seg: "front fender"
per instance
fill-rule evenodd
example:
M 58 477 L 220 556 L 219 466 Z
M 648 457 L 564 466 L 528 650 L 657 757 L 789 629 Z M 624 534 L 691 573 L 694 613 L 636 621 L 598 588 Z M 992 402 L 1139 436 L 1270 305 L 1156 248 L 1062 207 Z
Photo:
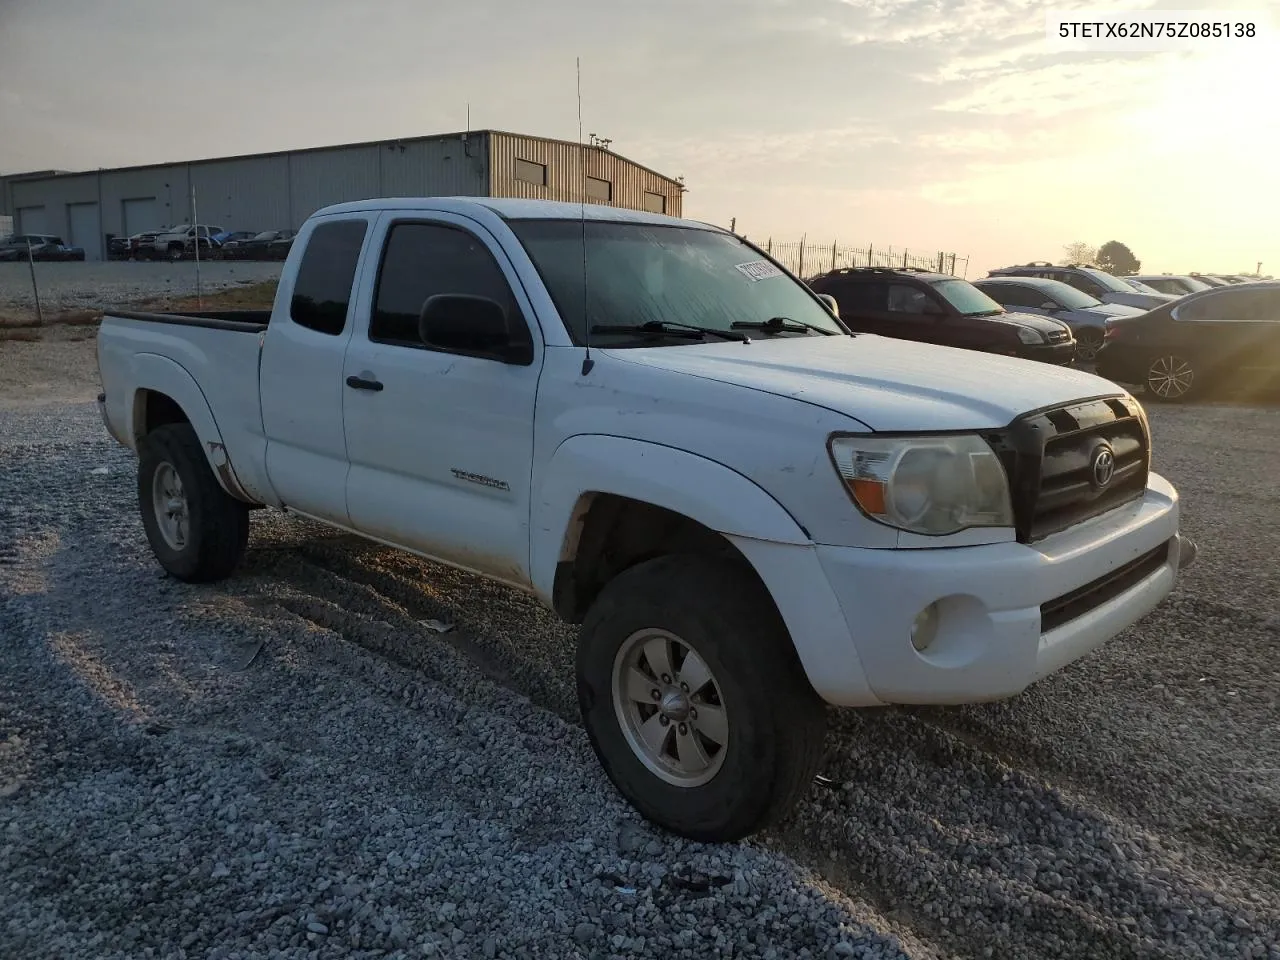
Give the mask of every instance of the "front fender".
M 674 511 L 726 536 L 753 566 L 781 614 L 812 687 L 828 702 L 850 705 L 869 705 L 878 702 L 867 686 L 858 656 L 837 600 L 819 564 L 811 537 L 778 501 L 751 480 L 719 463 L 676 448 L 612 436 L 580 435 L 566 440 L 556 451 L 538 483 L 532 503 L 530 567 L 535 593 L 550 604 L 557 564 L 569 555 L 581 515 L 580 504 L 599 493 L 619 495 Z
M 566 551 L 574 514 L 582 498 L 598 493 L 614 494 L 672 510 L 725 535 L 794 544 L 810 544 L 810 537 L 775 499 L 749 479 L 723 465 L 679 449 L 642 441 L 602 435 L 578 435 L 563 441 L 544 470 L 532 502 L 530 561 L 534 587 L 541 596 L 551 598 L 556 565 Z
M 196 432 L 207 460 L 219 483 L 231 496 L 249 503 L 258 502 L 244 490 L 228 457 L 222 436 L 210 406 L 197 382 L 186 369 L 172 359 L 158 354 L 142 353 L 134 355 L 132 364 L 134 389 L 127 399 L 124 422 L 129 425 L 128 443 L 134 450 L 145 429 L 145 407 L 142 401 L 144 392 L 148 390 L 167 395 L 182 409 Z

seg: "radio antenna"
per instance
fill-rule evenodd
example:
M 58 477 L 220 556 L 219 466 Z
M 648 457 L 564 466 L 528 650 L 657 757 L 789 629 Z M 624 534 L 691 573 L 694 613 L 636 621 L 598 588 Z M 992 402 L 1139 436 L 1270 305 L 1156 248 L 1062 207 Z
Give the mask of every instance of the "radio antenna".
M 583 136 L 580 57 L 576 58 L 579 148 L 582 166 L 582 176 L 580 186 L 580 214 L 582 249 L 583 302 L 582 307 L 585 353 L 580 375 L 586 376 L 592 369 L 594 364 L 590 351 L 590 322 L 587 297 L 588 285 L 587 237 L 585 209 L 587 177 L 587 159 Z

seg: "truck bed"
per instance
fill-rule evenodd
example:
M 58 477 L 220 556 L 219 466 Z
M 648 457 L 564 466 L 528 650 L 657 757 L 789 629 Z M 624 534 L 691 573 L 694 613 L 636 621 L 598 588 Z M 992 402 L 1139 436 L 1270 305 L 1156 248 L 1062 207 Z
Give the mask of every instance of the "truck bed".
M 193 312 L 178 314 L 106 309 L 99 331 L 98 357 L 104 397 L 104 412 L 113 435 L 133 447 L 138 424 L 146 421 L 146 413 L 136 405 L 149 403 L 153 392 L 172 398 L 204 436 L 219 441 L 249 495 L 268 500 L 270 487 L 264 475 L 265 451 L 259 389 L 259 370 L 262 335 L 267 328 L 270 312 L 255 310 Z

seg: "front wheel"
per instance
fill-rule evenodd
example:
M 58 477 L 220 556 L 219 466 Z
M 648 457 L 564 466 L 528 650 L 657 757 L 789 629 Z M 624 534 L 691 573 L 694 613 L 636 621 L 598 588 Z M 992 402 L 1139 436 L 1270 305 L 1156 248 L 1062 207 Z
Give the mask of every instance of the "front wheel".
M 144 436 L 139 443 L 138 499 L 144 528 L 154 553 L 163 568 L 174 577 L 187 582 L 209 582 L 227 577 L 239 563 L 247 544 L 249 524 L 248 505 L 228 495 L 219 484 L 204 455 L 197 435 L 189 423 L 162 425 Z
M 1197 372 L 1190 361 L 1178 355 L 1161 355 L 1151 359 L 1145 381 L 1146 390 L 1153 399 L 1163 402 L 1177 402 L 1188 398 L 1201 386 L 1197 381 Z
M 1091 363 L 1095 361 L 1103 343 L 1103 332 L 1095 328 L 1083 328 L 1076 332 L 1076 348 L 1075 355 L 1077 360 L 1086 363 Z
M 620 793 L 653 823 L 690 839 L 707 842 L 736 841 L 789 813 L 811 783 L 822 756 L 826 708 L 807 681 L 785 626 L 759 582 L 739 565 L 702 557 L 668 556 L 640 563 L 607 584 L 584 620 L 577 656 L 578 694 L 586 731 L 604 770 Z

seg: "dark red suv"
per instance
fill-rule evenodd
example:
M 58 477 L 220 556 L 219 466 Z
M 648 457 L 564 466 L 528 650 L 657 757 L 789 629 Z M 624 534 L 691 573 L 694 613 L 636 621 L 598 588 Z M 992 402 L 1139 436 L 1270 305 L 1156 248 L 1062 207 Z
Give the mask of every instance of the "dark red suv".
M 1012 313 L 971 284 L 953 276 L 914 269 L 856 268 L 832 271 L 807 282 L 816 293 L 832 296 L 838 304 L 840 319 L 854 331 L 1014 356 L 1062 365 L 1073 362 L 1076 344 L 1069 327 L 1058 321 L 1030 314 Z

